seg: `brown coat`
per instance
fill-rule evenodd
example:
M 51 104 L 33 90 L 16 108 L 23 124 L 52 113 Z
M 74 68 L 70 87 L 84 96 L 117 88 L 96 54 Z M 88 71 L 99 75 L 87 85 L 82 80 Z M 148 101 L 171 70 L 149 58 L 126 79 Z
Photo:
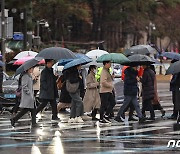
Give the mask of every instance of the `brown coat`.
M 114 87 L 113 83 L 113 79 L 111 75 L 108 70 L 108 68 L 107 70 L 104 66 L 101 73 L 100 82 L 100 93 L 105 93 L 110 92 L 111 94 Z
M 84 112 L 89 112 L 96 108 L 96 109 L 99 108 L 100 108 L 100 98 L 98 88 L 99 83 L 97 82 L 95 78 L 95 74 L 92 72 L 90 72 L 90 75 L 89 73 L 86 79 L 86 90 L 85 95 L 83 100 L 84 106 Z

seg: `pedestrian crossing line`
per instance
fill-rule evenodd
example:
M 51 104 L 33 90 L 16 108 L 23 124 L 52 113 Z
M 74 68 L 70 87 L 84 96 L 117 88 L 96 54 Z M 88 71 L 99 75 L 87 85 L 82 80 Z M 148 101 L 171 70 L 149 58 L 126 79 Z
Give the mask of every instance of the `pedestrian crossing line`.
M 137 134 L 135 133 L 140 133 L 152 131 L 163 129 L 168 129 L 171 127 L 153 127 L 149 128 L 145 128 L 132 130 L 124 131 L 121 132 L 124 133 L 134 133 Z

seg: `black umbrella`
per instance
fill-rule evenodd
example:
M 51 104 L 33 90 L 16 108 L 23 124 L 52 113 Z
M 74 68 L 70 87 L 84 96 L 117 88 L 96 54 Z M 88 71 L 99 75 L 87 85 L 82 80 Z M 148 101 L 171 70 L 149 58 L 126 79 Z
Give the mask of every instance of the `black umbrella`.
M 75 54 L 71 51 L 69 49 L 58 47 L 49 47 L 51 48 L 46 48 L 41 51 L 39 51 L 41 52 L 37 54 L 36 57 L 43 57 L 45 59 L 52 59 L 56 60 L 65 59 L 72 59 L 76 58 Z
M 180 54 L 179 53 L 171 52 L 164 52 L 159 56 L 170 58 L 171 59 L 180 60 Z
M 27 61 L 19 67 L 16 71 L 15 76 L 17 76 L 19 74 L 23 73 L 23 72 L 28 70 L 29 69 L 33 67 L 40 62 L 43 58 L 41 57 L 36 57 L 32 59 Z
M 137 46 L 133 46 L 128 49 L 125 50 L 124 53 L 127 57 L 128 56 L 136 54 L 140 54 L 145 55 L 150 54 L 154 54 L 158 51 L 157 50 L 149 45 L 135 45 Z
M 136 54 L 128 57 L 130 61 L 130 63 L 124 64 L 129 66 L 130 64 L 130 66 L 145 65 L 149 65 L 155 63 L 155 60 L 152 58 L 148 56 L 139 54 Z
M 171 66 L 167 69 L 166 74 L 166 75 L 169 74 L 175 74 L 180 72 L 180 61 L 178 61 L 174 63 L 170 65 Z

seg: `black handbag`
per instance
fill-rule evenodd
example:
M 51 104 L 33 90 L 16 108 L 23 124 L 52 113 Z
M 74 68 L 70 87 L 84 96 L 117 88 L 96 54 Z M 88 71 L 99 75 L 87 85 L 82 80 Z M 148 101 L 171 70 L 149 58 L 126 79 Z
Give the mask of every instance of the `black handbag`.
M 66 80 L 66 90 L 70 93 L 76 93 L 79 87 L 79 82 L 75 83 L 70 83 L 70 81 L 68 80 Z

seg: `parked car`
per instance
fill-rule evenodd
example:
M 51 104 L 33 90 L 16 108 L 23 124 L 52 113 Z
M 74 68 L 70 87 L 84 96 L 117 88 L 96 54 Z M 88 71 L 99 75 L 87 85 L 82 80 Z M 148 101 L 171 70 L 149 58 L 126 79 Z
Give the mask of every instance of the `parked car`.
M 9 77 L 5 72 L 4 74 L 4 78 L 2 87 L 3 93 L 0 94 L 0 100 L 1 104 L 6 105 L 11 105 L 15 104 L 16 100 L 16 90 L 18 87 L 18 80 L 17 78 Z

